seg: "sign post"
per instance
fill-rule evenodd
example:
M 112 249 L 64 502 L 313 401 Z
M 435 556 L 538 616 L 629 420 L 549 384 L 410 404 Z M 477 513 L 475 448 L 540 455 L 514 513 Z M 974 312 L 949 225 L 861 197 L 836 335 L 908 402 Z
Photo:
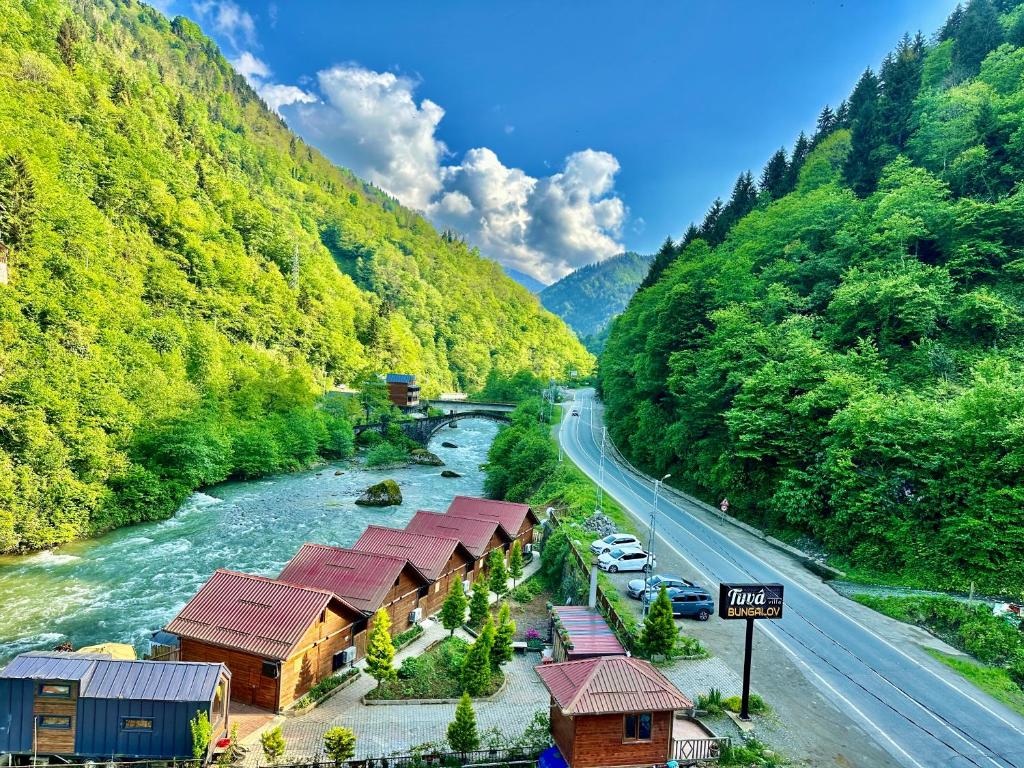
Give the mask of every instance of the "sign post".
M 730 620 L 746 619 L 745 652 L 743 671 L 742 696 L 740 720 L 749 720 L 749 691 L 754 621 L 764 619 L 781 619 L 783 612 L 783 584 L 730 584 L 722 583 L 720 587 L 719 604 L 719 618 Z

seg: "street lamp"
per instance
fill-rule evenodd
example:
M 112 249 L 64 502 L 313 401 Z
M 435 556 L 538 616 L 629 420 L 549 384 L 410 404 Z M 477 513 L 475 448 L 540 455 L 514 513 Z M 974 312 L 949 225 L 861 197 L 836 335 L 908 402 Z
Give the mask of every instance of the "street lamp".
M 654 495 L 649 527 L 649 542 L 647 563 L 648 567 L 646 570 L 647 576 L 645 579 L 650 577 L 654 568 L 655 554 L 656 528 L 657 502 L 660 488 L 663 483 L 672 476 L 671 473 L 666 473 L 662 478 L 654 481 Z M 643 613 L 645 617 L 648 613 L 650 600 L 645 582 L 644 593 L 644 600 Z

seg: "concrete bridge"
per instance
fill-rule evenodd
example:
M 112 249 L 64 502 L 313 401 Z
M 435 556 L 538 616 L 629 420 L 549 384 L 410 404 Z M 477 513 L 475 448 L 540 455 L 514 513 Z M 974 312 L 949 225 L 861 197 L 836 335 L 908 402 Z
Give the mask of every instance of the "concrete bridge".
M 446 401 L 431 401 L 432 405 L 437 402 L 436 407 L 456 406 L 449 409 L 449 413 L 404 421 L 390 422 L 397 424 L 406 436 L 425 447 L 431 438 L 442 428 L 463 419 L 486 419 L 503 423 L 510 423 L 509 413 L 514 409 L 514 405 L 505 410 L 508 404 L 475 403 Z M 356 425 L 353 430 L 357 436 L 367 431 L 383 433 L 386 428 L 386 423 Z

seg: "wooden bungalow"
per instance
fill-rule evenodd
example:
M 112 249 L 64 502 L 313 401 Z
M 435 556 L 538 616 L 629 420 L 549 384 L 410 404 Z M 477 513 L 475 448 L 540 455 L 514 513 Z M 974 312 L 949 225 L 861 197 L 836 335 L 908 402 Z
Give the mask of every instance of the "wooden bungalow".
M 419 605 L 423 616 L 431 616 L 439 610 L 450 589 L 452 580 L 463 581 L 473 570 L 475 558 L 457 538 L 418 534 L 403 530 L 371 525 L 353 546 L 355 550 L 407 559 L 430 583 L 428 594 L 420 600 Z
M 550 611 L 552 626 L 552 658 L 557 662 L 583 659 L 602 656 L 624 656 L 626 652 L 605 619 L 595 609 L 582 606 L 553 606 Z
M 416 612 L 420 599 L 427 596 L 431 582 L 407 558 L 317 544 L 305 543 L 278 576 L 281 580 L 327 590 L 361 611 L 372 622 L 372 615 L 383 606 L 391 620 L 391 634 L 398 634 L 411 627 L 418 619 Z M 357 658 L 365 653 L 365 633 L 356 640 Z
M 551 695 L 550 710 L 551 732 L 554 741 L 569 768 L 628 768 L 665 764 L 673 756 L 673 728 L 675 711 L 692 708 L 692 704 L 666 677 L 647 661 L 625 656 L 607 656 L 540 666 L 535 669 Z
M 519 540 L 526 552 L 534 539 L 534 527 L 540 523 L 540 519 L 527 504 L 523 504 L 463 496 L 456 496 L 450 504 L 446 514 L 456 517 L 496 521 L 510 540 Z M 507 553 L 510 544 L 505 547 Z
M 441 513 L 419 510 L 406 525 L 405 530 L 411 533 L 457 538 L 474 558 L 472 574 L 474 578 L 483 570 L 487 557 L 492 550 L 497 549 L 504 551 L 508 548 L 512 540 L 500 526 L 496 520 L 452 516 Z
M 218 570 L 167 626 L 166 631 L 179 637 L 181 660 L 224 663 L 232 674 L 231 696 L 234 700 L 273 711 L 284 710 L 321 680 L 355 660 L 356 637 L 365 627 L 365 614 L 330 591 L 232 571 Z
M 112 659 L 109 655 L 49 652 L 20 654 L 0 672 L 0 752 L 15 756 L 55 756 L 62 761 L 137 759 L 168 761 L 194 759 L 189 722 L 199 711 L 207 714 L 212 726 L 212 742 L 229 734 L 228 700 L 232 675 L 223 664 L 145 661 Z
M 419 404 L 420 387 L 416 383 L 416 376 L 411 374 L 388 373 L 385 378 L 389 398 L 394 405 L 400 408 L 416 408 Z

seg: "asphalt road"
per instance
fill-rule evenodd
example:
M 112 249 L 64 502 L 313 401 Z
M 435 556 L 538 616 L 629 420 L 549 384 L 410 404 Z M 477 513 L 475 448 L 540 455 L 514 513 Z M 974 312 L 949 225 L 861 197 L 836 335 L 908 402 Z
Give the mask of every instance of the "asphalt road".
M 657 547 L 669 547 L 703 576 L 716 595 L 719 582 L 776 582 L 785 585 L 784 619 L 758 622 L 755 643 L 766 636 L 779 645 L 822 694 L 864 727 L 864 731 L 900 764 L 925 768 L 944 766 L 980 766 L 984 768 L 1024 768 L 1024 719 L 973 687 L 951 676 L 918 648 L 894 644 L 843 608 L 849 602 L 838 595 L 826 599 L 700 519 L 707 513 L 697 504 L 674 495 L 658 497 Z M 578 390 L 565 405 L 558 438 L 567 455 L 596 482 L 600 474 L 601 411 L 590 390 Z M 603 488 L 643 523 L 650 517 L 654 494 L 652 480 L 635 474 L 606 451 L 603 476 Z M 572 408 L 579 409 L 579 417 L 570 416 Z

